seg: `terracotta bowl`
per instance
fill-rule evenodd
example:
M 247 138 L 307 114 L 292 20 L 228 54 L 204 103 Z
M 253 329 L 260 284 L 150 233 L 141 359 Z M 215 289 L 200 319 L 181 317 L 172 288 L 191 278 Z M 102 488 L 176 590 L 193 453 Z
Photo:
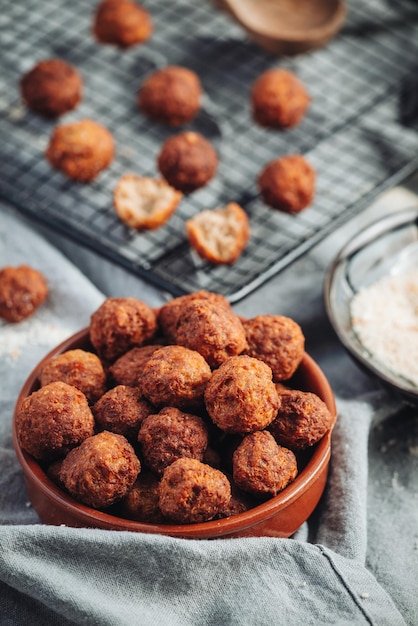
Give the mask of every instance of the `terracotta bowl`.
M 161 524 L 149 524 L 126 519 L 94 509 L 79 503 L 53 483 L 36 460 L 19 446 L 16 430 L 16 412 L 23 399 L 39 387 L 38 378 L 40 371 L 51 358 L 66 351 L 77 348 L 92 350 L 88 337 L 88 329 L 83 329 L 59 345 L 46 355 L 34 369 L 24 384 L 18 398 L 13 419 L 13 442 L 18 459 L 23 469 L 28 496 L 40 519 L 47 524 L 153 533 L 188 538 L 211 538 L 253 536 L 289 537 L 307 520 L 319 502 L 326 483 L 331 450 L 331 431 L 309 451 L 295 480 L 278 495 L 243 513 L 223 519 L 187 525 Z M 333 393 L 325 376 L 310 355 L 306 354 L 291 382 L 295 388 L 316 393 L 327 405 L 335 420 L 337 415 Z

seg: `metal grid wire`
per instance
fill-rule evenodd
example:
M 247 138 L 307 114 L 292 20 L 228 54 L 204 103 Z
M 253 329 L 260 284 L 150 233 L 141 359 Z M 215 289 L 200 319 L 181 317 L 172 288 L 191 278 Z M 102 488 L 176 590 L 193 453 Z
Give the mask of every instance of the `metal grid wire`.
M 18 4 L 0 0 L 1 75 L 0 80 L 0 195 L 23 212 L 125 266 L 175 295 L 204 288 L 222 293 L 234 303 L 296 259 L 336 227 L 362 209 L 373 194 L 416 167 L 418 106 L 411 106 L 411 98 L 417 90 L 418 8 L 411 1 L 392 3 L 388 0 L 350 1 L 347 23 L 338 37 L 325 48 L 296 58 L 273 59 L 247 40 L 243 32 L 207 0 L 143 1 L 152 14 L 156 32 L 148 44 L 125 51 L 97 44 L 90 33 L 94 7 L 90 0 L 27 0 Z M 218 175 L 205 187 L 186 197 L 171 220 L 157 231 L 138 233 L 122 225 L 112 207 L 112 191 L 119 176 L 128 171 L 156 176 L 156 158 L 164 140 L 175 131 L 145 118 L 136 107 L 136 91 L 146 75 L 167 63 L 184 65 L 198 72 L 205 91 L 203 110 L 187 128 L 196 129 L 212 141 L 221 156 Z M 75 65 L 85 78 L 84 98 L 77 110 L 64 116 L 60 123 L 89 116 L 109 127 L 117 142 L 117 158 L 110 168 L 89 185 L 76 184 L 50 168 L 43 155 L 55 123 L 27 111 L 19 100 L 18 79 L 39 60 L 57 55 Z M 234 199 L 248 211 L 252 235 L 247 248 L 235 265 L 214 267 L 198 258 L 191 250 L 185 235 L 184 221 L 204 208 L 214 208 Z M 313 101 L 307 115 L 297 128 L 285 132 L 266 130 L 252 122 L 248 96 L 251 84 L 263 70 L 279 65 L 293 70 L 307 86 Z M 263 166 L 278 155 L 302 152 L 317 171 L 317 192 L 313 205 L 294 217 L 267 208 L 257 195 L 256 178 Z

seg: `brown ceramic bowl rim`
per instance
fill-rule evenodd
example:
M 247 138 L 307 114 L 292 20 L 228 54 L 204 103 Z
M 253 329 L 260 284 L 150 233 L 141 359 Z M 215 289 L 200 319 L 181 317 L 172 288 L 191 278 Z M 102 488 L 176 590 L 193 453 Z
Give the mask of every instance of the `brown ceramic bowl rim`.
M 39 491 L 58 507 L 77 518 L 85 526 L 149 533 L 191 538 L 216 537 L 244 531 L 260 521 L 271 518 L 280 510 L 286 508 L 306 492 L 315 476 L 320 473 L 329 462 L 330 454 L 331 435 L 337 416 L 337 412 L 334 395 L 327 379 L 317 363 L 305 352 L 300 366 L 309 368 L 322 391 L 322 398 L 333 416 L 333 426 L 316 445 L 311 458 L 308 463 L 288 486 L 276 496 L 244 512 L 226 518 L 193 524 L 151 524 L 124 518 L 91 508 L 77 501 L 53 483 L 44 471 L 38 461 L 20 447 L 16 430 L 16 416 L 18 409 L 24 398 L 32 392 L 37 383 L 40 372 L 45 363 L 58 354 L 74 348 L 88 341 L 89 335 L 89 327 L 79 331 L 62 342 L 50 351 L 34 368 L 23 385 L 15 406 L 12 425 L 12 432 L 14 448 L 25 475 Z

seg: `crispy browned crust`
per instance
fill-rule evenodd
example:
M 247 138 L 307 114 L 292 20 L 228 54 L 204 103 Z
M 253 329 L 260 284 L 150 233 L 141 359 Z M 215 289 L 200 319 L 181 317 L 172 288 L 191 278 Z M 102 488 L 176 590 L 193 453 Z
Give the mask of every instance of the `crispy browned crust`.
M 332 426 L 333 418 L 325 403 L 314 393 L 288 389 L 279 394 L 281 404 L 276 419 L 270 424 L 269 428 L 278 443 L 293 450 L 302 450 L 313 445 L 323 437 Z
M 189 193 L 207 184 L 215 175 L 218 165 L 218 156 L 212 144 L 199 133 L 188 131 L 170 137 L 164 142 L 157 159 L 157 163 L 159 170 L 169 184 L 183 192 Z
M 148 76 L 141 86 L 138 93 L 138 106 L 145 115 L 160 122 L 173 126 L 180 126 L 192 120 L 200 109 L 201 103 L 202 89 L 199 78 L 196 73 L 184 67 L 176 66 L 168 66 Z
M 77 69 L 70 64 L 58 58 L 54 58 L 41 61 L 22 77 L 20 83 L 21 96 L 27 107 L 39 114 L 50 117 L 59 116 L 75 108 L 79 103 L 82 97 L 83 83 L 81 76 Z
M 46 299 L 48 295 L 48 284 L 43 274 L 27 265 L 22 265 L 17 267 L 9 266 L 5 267 L 0 270 L 0 317 L 9 322 L 19 322 L 31 316 Z
M 61 381 L 57 381 L 40 388 L 24 399 L 17 413 L 16 420 L 17 433 L 20 446 L 36 458 L 42 460 L 53 460 L 65 454 L 73 447 L 78 445 L 85 439 L 94 433 L 94 418 L 85 396 L 81 391 Z
M 95 419 L 99 429 L 106 430 L 119 434 L 124 435 L 129 441 L 136 442 L 139 429 L 144 419 L 154 411 L 154 407 L 152 407 L 148 401 L 141 397 L 139 390 L 136 388 L 123 385 L 119 385 L 109 390 L 99 398 L 92 408 Z
M 94 508 L 105 508 L 125 496 L 134 483 L 141 469 L 140 462 L 133 448 L 124 436 L 106 431 L 103 431 L 84 440 L 82 444 L 73 450 L 65 457 L 60 470 L 60 479 L 74 498 Z
M 175 211 L 184 194 L 170 185 L 166 180 L 129 174 L 122 175 L 115 187 L 113 197 L 115 211 L 121 220 L 128 226 L 137 230 L 154 230 L 165 224 Z M 143 210 L 144 203 L 148 206 Z
M 201 417 L 193 414 L 183 412 L 173 407 L 166 407 L 157 414 L 150 415 L 143 421 L 138 434 L 138 440 L 141 446 L 142 457 L 146 465 L 156 474 L 161 476 L 168 465 L 179 458 L 194 458 L 202 461 L 208 442 L 208 433 L 206 425 Z
M 146 42 L 152 34 L 153 30 L 153 25 L 151 15 L 144 7 L 137 3 L 130 0 L 104 0 L 97 7 L 93 23 L 93 32 L 96 38 L 100 43 L 116 45 L 121 48 L 126 48 Z
M 120 501 L 118 511 L 121 516 L 138 521 L 146 523 L 160 524 L 164 522 L 164 518 L 159 508 L 159 480 L 151 473 L 142 470 L 134 484 L 125 497 Z
M 275 419 L 280 404 L 279 397 L 272 379 L 272 372 L 268 365 L 259 360 L 245 355 L 230 357 L 215 371 L 207 385 L 204 397 L 206 408 L 212 420 L 219 428 L 228 433 L 247 433 L 264 429 Z
M 275 382 L 287 380 L 293 375 L 302 360 L 304 353 L 305 340 L 301 327 L 293 319 L 279 315 L 261 315 L 242 322 L 245 330 L 248 347 L 245 353 L 252 357 L 260 359 L 269 365 L 273 373 L 273 378 Z
M 233 454 L 233 478 L 236 485 L 241 489 L 254 495 L 276 495 L 292 482 L 298 473 L 297 462 L 295 455 L 292 451 L 278 445 L 271 433 L 267 431 L 259 431 L 246 436 Z
M 157 348 L 162 346 L 155 344 L 151 344 L 145 346 L 135 347 L 130 350 L 117 359 L 109 368 L 109 373 L 116 384 L 135 387 L 139 385 L 139 378 L 142 374 L 143 368 L 146 362 Z
M 101 171 L 109 166 L 114 157 L 115 148 L 112 134 L 102 125 L 90 119 L 85 119 L 56 127 L 49 142 L 46 153 L 46 157 L 52 166 L 71 178 L 80 182 L 89 182 L 95 179 Z
M 231 202 L 224 207 L 211 210 L 205 210 L 186 221 L 186 232 L 190 245 L 195 249 L 199 256 L 215 264 L 231 264 L 235 262 L 244 250 L 250 237 L 250 226 L 247 214 L 237 203 Z
M 275 68 L 265 71 L 254 83 L 251 90 L 251 102 L 253 117 L 256 122 L 265 127 L 286 129 L 294 127 L 300 123 L 310 105 L 311 99 L 304 85 L 293 72 L 283 69 Z
M 102 363 L 96 354 L 79 349 L 75 349 L 53 357 L 43 368 L 39 378 L 41 387 L 55 381 L 61 381 L 73 386 L 83 392 L 90 404 L 94 403 L 101 396 L 106 392 L 106 375 Z
M 222 472 L 195 459 L 180 458 L 167 467 L 161 480 L 160 485 L 159 505 L 164 516 L 175 523 L 191 523 L 209 521 L 224 510 L 231 498 L 231 491 L 230 484 L 227 478 Z
M 258 177 L 258 184 L 260 193 L 265 203 L 273 208 L 290 213 L 298 213 L 311 204 L 313 200 L 315 192 L 316 173 L 312 166 L 308 163 L 302 155 L 289 155 L 275 160 L 266 165 Z

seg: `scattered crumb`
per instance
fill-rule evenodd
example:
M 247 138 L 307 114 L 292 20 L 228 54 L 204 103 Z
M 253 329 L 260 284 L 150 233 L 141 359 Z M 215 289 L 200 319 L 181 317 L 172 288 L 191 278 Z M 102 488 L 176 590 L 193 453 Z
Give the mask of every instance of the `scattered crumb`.
M 408 450 L 410 455 L 414 456 L 418 456 L 418 445 L 416 446 L 409 446 Z
M 392 487 L 394 490 L 398 490 L 399 488 L 399 484 L 398 480 L 399 476 L 398 472 L 394 472 L 391 482 Z
M 368 599 L 369 597 L 369 593 L 365 592 L 364 592 L 360 594 L 360 598 L 363 599 Z

